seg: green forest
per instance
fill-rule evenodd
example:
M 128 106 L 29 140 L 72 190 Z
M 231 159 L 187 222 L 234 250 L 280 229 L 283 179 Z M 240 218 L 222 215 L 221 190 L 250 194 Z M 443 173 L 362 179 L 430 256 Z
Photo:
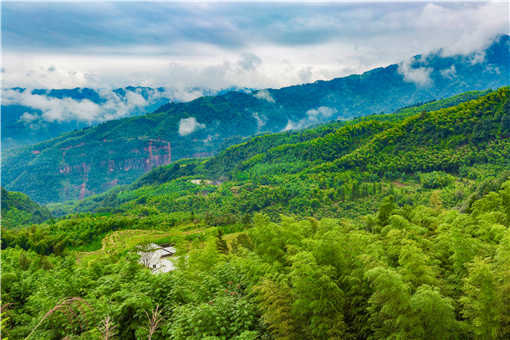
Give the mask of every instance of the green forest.
M 373 118 L 374 113 L 389 113 L 399 110 L 397 116 L 416 114 L 451 106 L 487 93 L 486 89 L 508 86 L 510 77 L 510 35 L 501 35 L 482 51 L 468 55 L 445 56 L 440 52 L 415 56 L 409 61 L 414 67 L 429 70 L 434 86 L 419 86 L 403 78 L 399 64 L 375 68 L 360 74 L 273 89 L 232 91 L 212 96 L 203 96 L 187 102 L 165 104 L 150 113 L 106 121 L 76 130 L 67 132 L 48 140 L 18 148 L 4 148 L 2 167 L 3 184 L 7 190 L 23 192 L 38 202 L 46 204 L 79 199 L 106 192 L 116 185 L 130 184 L 149 170 L 185 158 L 209 157 L 230 146 L 244 142 L 256 135 L 279 132 L 296 126 L 302 128 L 337 120 L 343 121 L 364 117 Z M 181 123 L 194 121 L 194 129 L 186 134 L 180 131 Z M 15 136 L 22 132 L 15 125 L 6 130 L 6 135 Z M 455 77 L 445 77 L 442 73 L 450 69 L 455 70 Z M 484 62 L 473 62 L 478 54 L 485 56 Z
M 2 190 L 2 222 L 1 325 L 3 338 L 14 339 L 276 339 L 510 339 L 510 88 L 505 87 L 492 91 L 468 92 L 457 96 L 406 107 L 391 114 L 377 114 L 351 120 L 324 124 L 302 130 L 260 135 L 227 148 L 208 159 L 184 159 L 153 169 L 130 184 L 79 200 L 40 206 L 23 194 Z M 143 261 L 143 254 L 155 244 L 177 249 L 169 258 L 175 266 L 173 271 L 157 272 Z

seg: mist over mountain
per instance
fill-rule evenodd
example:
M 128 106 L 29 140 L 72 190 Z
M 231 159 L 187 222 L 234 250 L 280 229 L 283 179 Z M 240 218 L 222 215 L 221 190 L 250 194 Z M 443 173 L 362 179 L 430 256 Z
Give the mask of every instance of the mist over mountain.
M 440 51 L 427 55 L 422 55 L 382 68 L 377 68 L 362 74 L 282 88 L 223 93 L 215 96 L 204 96 L 185 103 L 169 103 L 161 106 L 152 114 L 108 121 L 97 126 L 68 133 L 51 140 L 16 151 L 8 150 L 2 165 L 4 186 L 8 189 L 27 193 L 38 202 L 52 202 L 80 198 L 107 190 L 115 185 L 129 183 L 148 170 L 182 158 L 210 156 L 226 146 L 240 141 L 245 137 L 265 132 L 274 132 L 298 129 L 328 121 L 343 120 L 383 112 L 389 113 L 401 107 L 454 95 L 465 91 L 493 89 L 509 84 L 510 37 L 502 34 L 487 49 L 464 55 L 446 56 Z
M 510 70 L 509 2 L 502 1 L 298 1 L 3 1 L 1 12 L 1 212 L 1 282 L 0 339 L 162 340 L 219 339 L 239 340 L 422 339 L 510 340 Z
M 218 93 L 218 90 L 201 88 L 177 89 L 160 87 L 156 88 L 137 86 L 129 86 L 124 88 L 108 89 L 79 88 L 67 89 L 33 89 L 17 88 L 3 89 L 2 94 L 3 98 L 1 107 L 2 113 L 1 127 L 2 131 L 2 149 L 4 150 L 15 147 L 20 147 L 56 137 L 66 132 L 96 125 L 104 121 L 149 113 L 167 103 L 188 101 L 204 95 L 212 95 Z

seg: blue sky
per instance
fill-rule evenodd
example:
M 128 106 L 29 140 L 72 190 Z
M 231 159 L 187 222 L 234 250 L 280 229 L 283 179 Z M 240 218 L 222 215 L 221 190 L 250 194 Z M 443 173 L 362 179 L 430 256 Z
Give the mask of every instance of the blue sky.
M 362 72 L 371 68 L 399 62 L 416 54 L 429 52 L 444 47 L 447 54 L 466 53 L 485 47 L 497 33 L 508 33 L 508 6 L 507 2 L 435 3 L 420 2 L 408 3 L 266 3 L 102 2 L 4 2 L 2 6 L 2 42 L 4 87 L 14 86 L 56 88 L 76 87 L 114 87 L 130 85 L 143 85 L 182 88 L 197 87 L 222 88 L 231 86 L 252 87 L 278 87 Z

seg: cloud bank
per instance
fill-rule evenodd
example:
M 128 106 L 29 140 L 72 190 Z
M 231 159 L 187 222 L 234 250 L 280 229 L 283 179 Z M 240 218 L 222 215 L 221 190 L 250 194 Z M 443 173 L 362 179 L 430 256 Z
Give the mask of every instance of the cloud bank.
M 256 112 L 252 114 L 252 115 L 256 122 L 257 126 L 257 130 L 260 131 L 261 128 L 266 124 L 268 120 L 266 116 L 257 112 Z
M 321 106 L 316 108 L 310 109 L 306 112 L 306 116 L 302 119 L 296 122 L 289 120 L 286 126 L 283 130 L 284 131 L 300 129 L 307 127 L 311 125 L 320 123 L 330 119 L 332 117 L 338 112 L 335 108 L 325 106 Z
M 273 97 L 271 95 L 268 90 L 259 90 L 261 91 L 257 91 L 254 95 L 254 97 L 259 99 L 264 100 L 271 103 L 275 103 L 275 101 Z
M 43 3 L 4 2 L 2 10 L 2 23 L 4 66 L 3 78 L 5 87 L 56 88 L 89 87 L 123 87 L 129 85 L 144 85 L 183 89 L 199 87 L 217 89 L 230 87 L 273 88 L 343 76 L 398 62 L 417 54 L 423 54 L 443 48 L 444 55 L 464 54 L 483 49 L 498 33 L 508 33 L 508 4 L 504 2 L 450 2 L 298 4 L 294 3 L 195 3 L 153 2 L 105 2 Z M 427 84 L 426 70 L 403 70 L 409 80 L 418 84 Z
M 15 89 L 4 89 L 2 92 L 2 105 L 22 105 L 41 112 L 41 114 L 25 112 L 21 117 L 21 121 L 28 123 L 38 120 L 42 120 L 50 122 L 76 121 L 85 122 L 99 122 L 124 117 L 129 115 L 138 110 L 143 111 L 143 109 L 156 100 L 162 98 L 162 94 L 156 92 L 146 100 L 140 93 L 129 91 L 125 91 L 125 96 L 121 96 L 109 90 L 102 89 L 98 90 L 103 102 L 97 103 L 88 99 L 58 98 L 48 96 L 44 94 L 33 94 L 30 89 L 21 92 Z
M 411 60 L 407 60 L 400 63 L 398 67 L 398 72 L 403 75 L 404 80 L 415 84 L 421 87 L 427 86 L 432 84 L 432 80 L 430 76 L 433 70 L 432 68 L 422 67 L 414 67 Z
M 200 129 L 201 129 L 205 128 L 205 124 L 199 123 L 196 119 L 195 117 L 191 117 L 187 118 L 184 118 L 179 121 L 178 131 L 179 135 L 184 136 L 188 135 Z
M 310 119 L 314 119 L 312 118 L 319 119 L 329 118 L 338 111 L 334 108 L 326 107 L 327 106 L 322 106 L 317 108 L 308 110 L 306 114 L 309 118 Z
M 50 96 L 45 93 L 33 92 L 31 88 L 21 91 L 17 89 L 2 89 L 2 105 L 22 105 L 39 112 L 26 112 L 19 118 L 22 122 L 33 127 L 37 127 L 36 122 L 42 123 L 43 121 L 52 122 L 64 122 L 73 121 L 93 123 L 116 119 L 140 113 L 147 113 L 170 101 L 182 102 L 192 100 L 202 96 L 214 94 L 216 91 L 201 89 L 145 89 L 144 95 L 139 87 L 133 90 L 124 90 L 119 93 L 115 91 L 119 89 L 95 89 L 101 101 L 97 102 L 86 99 L 75 99 L 70 95 L 63 98 L 58 98 Z
M 456 70 L 455 65 L 451 65 L 449 68 L 440 70 L 440 73 L 443 78 L 452 79 L 454 79 L 456 76 Z
M 98 119 L 102 111 L 101 106 L 89 100 L 76 100 L 69 98 L 65 98 L 61 99 L 48 97 L 44 95 L 33 95 L 29 89 L 22 92 L 16 90 L 8 89 L 3 91 L 2 96 L 2 105 L 12 105 L 16 104 L 25 106 L 42 111 L 40 117 L 34 114 L 24 113 L 22 120 L 29 122 L 41 118 L 48 121 L 62 121 L 69 120 L 70 118 L 81 121 L 93 121 Z

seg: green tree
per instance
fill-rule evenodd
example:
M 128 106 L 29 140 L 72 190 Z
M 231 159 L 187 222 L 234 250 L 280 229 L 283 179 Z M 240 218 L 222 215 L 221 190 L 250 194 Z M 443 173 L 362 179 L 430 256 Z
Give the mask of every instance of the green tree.
M 279 283 L 267 278 L 262 280 L 260 284 L 255 287 L 255 291 L 259 294 L 259 307 L 262 312 L 262 320 L 269 328 L 275 339 L 280 340 L 290 340 L 299 338 L 298 327 L 296 320 L 292 315 L 292 300 L 289 288 L 283 279 L 281 283 Z
M 418 288 L 416 292 L 411 298 L 410 303 L 411 315 L 414 320 L 410 338 L 421 339 L 449 339 L 459 334 L 459 323 L 456 319 L 452 300 L 441 296 L 439 290 L 427 285 L 423 285 Z
M 290 292 L 293 299 L 292 309 L 292 313 L 296 318 L 297 323 L 303 326 L 305 337 L 319 339 L 341 339 L 345 331 L 345 324 L 343 319 L 344 297 L 344 293 L 334 280 L 335 272 L 333 267 L 329 266 L 321 266 L 317 264 L 315 259 L 311 253 L 307 252 L 300 252 L 292 257 L 291 261 L 292 263 L 291 270 L 289 274 L 291 286 Z
M 372 288 L 373 292 L 369 300 L 369 305 L 367 309 L 369 313 L 369 321 L 373 334 L 372 339 L 387 339 L 391 338 L 400 339 L 407 339 L 414 326 L 411 311 L 411 298 L 409 286 L 403 281 L 401 275 L 389 268 L 376 267 L 366 272 L 366 277 L 369 281 Z
M 500 297 L 498 284 L 496 275 L 491 264 L 486 260 L 476 257 L 473 262 L 468 265 L 468 275 L 464 280 L 463 291 L 464 295 L 460 299 L 463 305 L 462 313 L 470 322 L 471 330 L 476 337 L 480 339 L 497 339 L 501 337 L 502 323 L 503 307 Z
M 377 218 L 379 225 L 384 226 L 388 224 L 389 218 L 395 208 L 394 197 L 390 195 L 383 200 L 381 204 L 377 214 Z
M 219 253 L 228 254 L 229 251 L 227 243 L 224 239 L 223 237 L 223 233 L 219 228 L 218 231 L 216 238 L 216 247 Z

